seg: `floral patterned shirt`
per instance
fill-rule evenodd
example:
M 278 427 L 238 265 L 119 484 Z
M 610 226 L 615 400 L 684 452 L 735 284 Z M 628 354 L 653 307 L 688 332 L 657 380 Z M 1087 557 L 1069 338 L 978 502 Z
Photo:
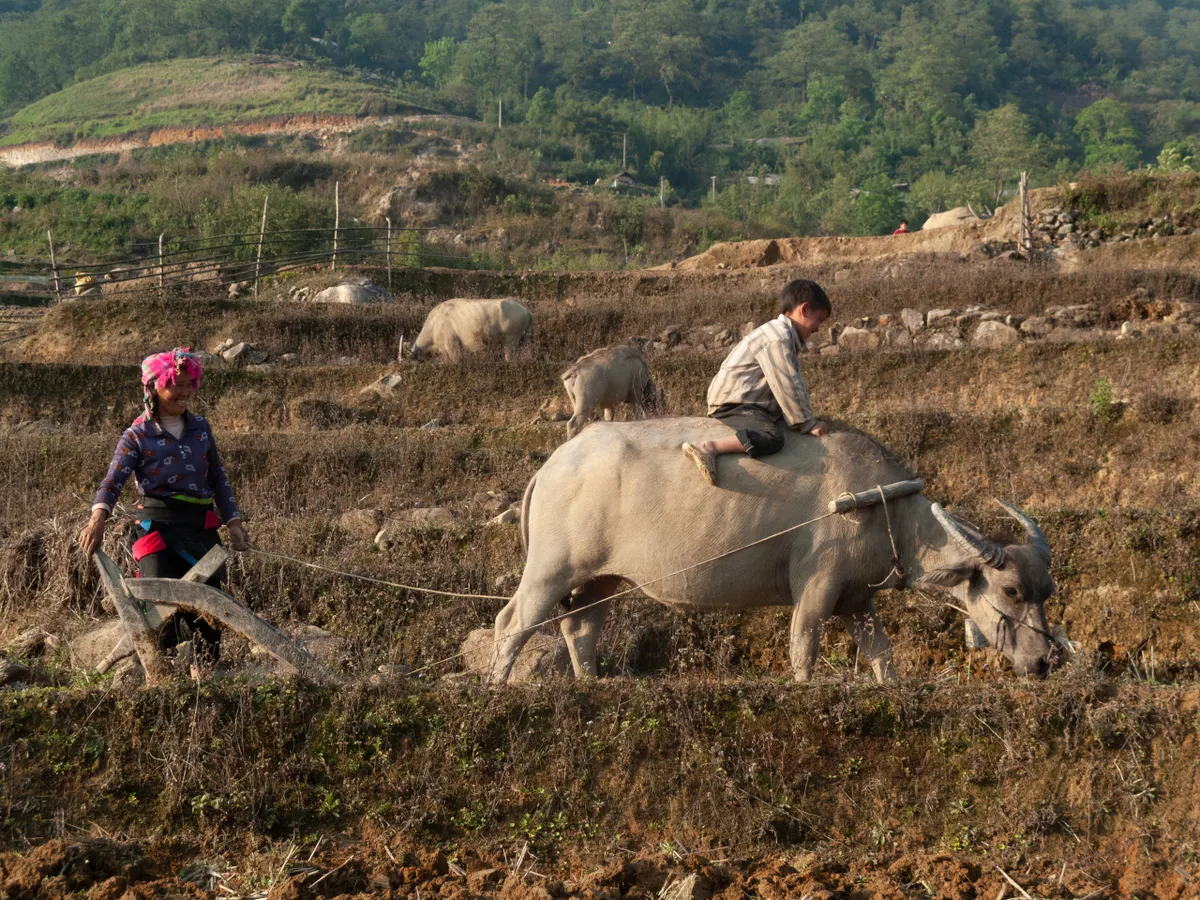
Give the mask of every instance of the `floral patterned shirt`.
M 107 473 L 96 495 L 92 509 L 102 508 L 111 513 L 127 480 L 133 475 L 140 496 L 162 499 L 180 495 L 198 499 L 212 499 L 223 521 L 227 523 L 242 518 L 206 418 L 184 412 L 184 431 L 181 438 L 175 438 L 154 419 L 144 413 L 123 433 Z

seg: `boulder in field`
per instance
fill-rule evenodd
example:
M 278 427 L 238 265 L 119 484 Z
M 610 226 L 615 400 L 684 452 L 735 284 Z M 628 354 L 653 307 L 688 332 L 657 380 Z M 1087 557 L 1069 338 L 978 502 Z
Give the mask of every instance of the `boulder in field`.
M 1036 337 L 1043 337 L 1054 330 L 1054 325 L 1053 320 L 1045 316 L 1031 316 L 1024 320 L 1019 327 L 1022 333 Z
M 394 514 L 378 532 L 374 539 L 376 546 L 383 550 L 391 549 L 410 529 L 422 527 L 450 527 L 456 522 L 450 510 L 440 507 L 432 508 L 419 508 L 407 510 Z
M 906 308 L 901 311 L 900 316 L 901 320 L 904 325 L 910 332 L 915 333 L 921 331 L 925 326 L 925 315 L 916 309 Z
M 926 325 L 930 328 L 935 328 L 951 324 L 956 312 L 951 309 L 936 309 L 929 311 L 926 315 Z
M 258 365 L 266 362 L 268 358 L 267 352 L 258 349 L 243 341 L 235 344 L 219 354 L 228 362 L 238 365 Z
M 996 349 L 1017 344 L 1020 339 L 1020 334 L 1016 329 L 999 321 L 983 321 L 976 330 L 972 338 L 972 342 L 975 346 L 987 349 Z
M 367 305 L 390 302 L 393 298 L 387 291 L 377 286 L 368 279 L 357 279 L 344 282 L 322 290 L 312 298 L 313 302 L 324 303 L 339 303 L 353 305 Z
M 879 348 L 880 338 L 877 333 L 864 328 L 858 328 L 849 326 L 841 330 L 838 339 L 839 346 L 850 352 L 870 351 Z
M 382 398 L 388 399 L 393 397 L 397 389 L 403 385 L 403 376 L 398 374 L 386 374 L 360 390 L 360 394 L 374 394 Z
M 383 518 L 383 513 L 377 509 L 352 509 L 341 514 L 337 521 L 340 527 L 355 537 L 364 538 L 372 538 L 379 531 Z
M 553 635 L 537 632 L 530 637 L 515 662 L 509 682 L 518 682 L 569 675 L 572 670 L 564 638 L 557 634 Z M 471 631 L 461 646 L 463 667 L 467 673 L 485 675 L 491 670 L 494 646 L 494 628 L 481 628 Z

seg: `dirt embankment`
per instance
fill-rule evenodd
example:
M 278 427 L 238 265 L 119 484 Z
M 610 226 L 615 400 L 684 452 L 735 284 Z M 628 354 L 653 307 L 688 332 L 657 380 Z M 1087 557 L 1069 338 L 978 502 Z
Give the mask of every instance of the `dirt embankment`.
M 718 243 L 695 257 L 656 268 L 678 272 L 752 269 L 785 265 L 802 266 L 836 265 L 849 266 L 858 263 L 896 262 L 912 256 L 964 256 L 977 254 L 983 245 L 1014 247 L 1020 236 L 1020 217 L 1014 203 L 998 208 L 989 219 L 966 220 L 962 224 L 904 234 L 869 237 L 801 237 Z M 1042 229 L 1034 235 L 1038 251 L 1057 250 L 1049 258 L 1061 269 L 1074 272 L 1086 266 L 1116 266 L 1142 268 L 1166 265 L 1200 268 L 1200 234 L 1180 232 L 1174 236 L 1160 235 L 1139 240 L 1109 240 L 1114 234 L 1097 235 L 1097 245 L 1071 244 L 1087 229 L 1096 234 L 1090 225 L 1067 233 L 1065 243 L 1052 229 Z M 1062 208 L 1063 192 L 1056 187 L 1031 191 L 1030 206 L 1034 226 L 1043 223 L 1047 210 L 1051 218 Z
M 267 118 L 255 121 L 196 127 L 176 126 L 155 128 L 136 133 L 106 138 L 85 140 L 63 147 L 47 141 L 0 148 L 0 165 L 16 168 L 35 164 L 64 161 L 86 156 L 122 153 L 140 149 L 221 139 L 229 135 L 256 136 L 291 135 L 314 135 L 320 138 L 349 133 L 374 125 L 383 125 L 395 122 L 414 123 L 456 120 L 454 116 L 422 115 L 390 117 L 361 117 L 345 114 L 302 114 Z

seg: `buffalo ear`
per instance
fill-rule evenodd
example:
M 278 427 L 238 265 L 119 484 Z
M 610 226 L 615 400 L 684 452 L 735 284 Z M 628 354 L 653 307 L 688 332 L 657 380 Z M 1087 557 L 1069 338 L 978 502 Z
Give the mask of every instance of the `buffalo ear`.
M 950 588 L 971 579 L 979 569 L 973 562 L 962 562 L 953 566 L 932 570 L 922 575 L 917 582 L 917 586 L 944 588 Z

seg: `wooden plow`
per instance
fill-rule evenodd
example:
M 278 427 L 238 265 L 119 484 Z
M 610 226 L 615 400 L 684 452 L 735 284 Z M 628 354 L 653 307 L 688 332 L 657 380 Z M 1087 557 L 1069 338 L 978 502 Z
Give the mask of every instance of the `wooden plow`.
M 157 633 L 176 610 L 183 609 L 214 619 L 261 647 L 284 665 L 289 672 L 314 683 L 327 686 L 339 686 L 343 681 L 323 666 L 302 646 L 286 637 L 230 595 L 206 583 L 214 576 L 230 555 L 220 545 L 212 548 L 182 579 L 152 578 L 126 579 L 112 559 L 99 549 L 93 554 L 101 580 L 125 628 L 125 635 L 99 669 L 104 671 L 124 656 L 136 654 L 141 661 L 148 687 L 172 681 L 172 670 L 159 648 Z

